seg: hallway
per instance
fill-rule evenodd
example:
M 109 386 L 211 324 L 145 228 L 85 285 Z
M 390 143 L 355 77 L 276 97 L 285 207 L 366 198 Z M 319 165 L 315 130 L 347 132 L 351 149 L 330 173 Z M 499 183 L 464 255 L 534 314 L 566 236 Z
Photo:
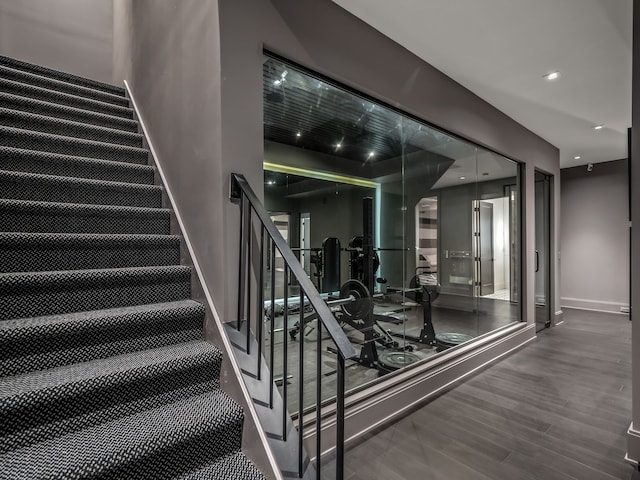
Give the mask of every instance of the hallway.
M 626 433 L 631 415 L 631 323 L 626 316 L 565 309 L 563 325 L 540 333 L 538 340 L 396 422 L 370 434 L 346 453 L 346 477 L 351 480 L 370 479 L 398 480 L 421 479 L 447 480 L 472 479 L 606 480 L 635 478 L 632 467 L 625 462 Z

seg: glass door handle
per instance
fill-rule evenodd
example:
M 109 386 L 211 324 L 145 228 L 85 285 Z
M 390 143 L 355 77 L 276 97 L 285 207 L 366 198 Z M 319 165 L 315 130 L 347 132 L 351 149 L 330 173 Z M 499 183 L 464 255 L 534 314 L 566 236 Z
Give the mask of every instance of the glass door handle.
M 535 250 L 536 265 L 535 270 L 536 274 L 539 270 L 539 266 L 540 268 L 539 261 L 539 254 L 538 250 Z

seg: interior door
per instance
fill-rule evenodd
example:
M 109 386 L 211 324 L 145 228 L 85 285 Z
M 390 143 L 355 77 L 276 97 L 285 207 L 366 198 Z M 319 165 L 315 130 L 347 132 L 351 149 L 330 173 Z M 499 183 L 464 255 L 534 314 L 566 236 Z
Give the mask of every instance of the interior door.
M 490 295 L 494 293 L 494 264 L 493 217 L 493 204 L 489 202 L 479 201 L 479 250 L 480 254 L 479 263 L 480 273 L 479 277 L 480 281 L 480 296 Z
M 535 175 L 535 294 L 536 316 L 536 332 L 549 326 L 551 322 L 550 301 L 550 219 L 550 194 L 551 176 L 537 171 Z

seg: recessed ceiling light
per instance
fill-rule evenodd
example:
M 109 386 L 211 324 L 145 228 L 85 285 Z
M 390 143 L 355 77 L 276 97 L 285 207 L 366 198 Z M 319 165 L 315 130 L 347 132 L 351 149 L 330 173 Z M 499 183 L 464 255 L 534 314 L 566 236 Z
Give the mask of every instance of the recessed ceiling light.
M 581 156 L 579 155 L 577 155 L 573 157 L 575 161 L 576 160 L 580 160 L 581 158 Z
M 336 144 L 336 148 L 339 148 L 337 149 L 341 148 L 342 144 L 341 143 L 337 143 L 339 144 Z
M 270 185 L 275 185 L 276 181 L 275 183 L 275 180 L 271 180 L 267 181 L 267 184 Z
M 560 73 L 557 71 L 553 71 L 555 72 L 551 72 L 543 76 L 546 80 L 555 80 L 559 78 L 560 77 Z
M 461 180 L 463 180 L 467 177 L 463 176 L 460 176 L 459 179 Z
M 604 128 L 604 125 L 600 124 L 601 125 L 596 125 L 592 128 L 595 130 L 600 130 Z
M 374 156 L 375 152 L 371 151 L 368 156 L 370 158 Z
M 276 86 L 278 86 L 282 84 L 282 81 L 279 79 L 276 80 L 272 83 Z
M 296 137 L 301 137 L 301 132 L 297 132 L 296 135 Z

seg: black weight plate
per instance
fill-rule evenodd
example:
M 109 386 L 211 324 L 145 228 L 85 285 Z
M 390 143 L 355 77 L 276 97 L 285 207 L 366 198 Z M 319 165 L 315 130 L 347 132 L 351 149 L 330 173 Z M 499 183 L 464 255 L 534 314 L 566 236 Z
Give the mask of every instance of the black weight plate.
M 349 247 L 351 248 L 358 249 L 362 249 L 363 245 L 363 237 L 361 236 L 354 236 L 349 242 Z
M 436 340 L 440 343 L 453 346 L 461 344 L 471 340 L 475 337 L 466 334 L 451 332 L 447 332 L 436 335 Z
M 386 351 L 384 352 L 379 352 L 378 357 L 378 362 L 385 370 L 392 371 L 400 369 L 417 362 L 422 358 L 413 353 L 404 351 Z
M 358 280 L 352 279 L 345 282 L 340 289 L 340 298 L 347 299 L 345 298 L 353 297 L 354 301 L 342 305 L 341 308 L 345 315 L 352 319 L 362 319 L 371 312 L 372 304 L 372 299 L 366 286 Z

